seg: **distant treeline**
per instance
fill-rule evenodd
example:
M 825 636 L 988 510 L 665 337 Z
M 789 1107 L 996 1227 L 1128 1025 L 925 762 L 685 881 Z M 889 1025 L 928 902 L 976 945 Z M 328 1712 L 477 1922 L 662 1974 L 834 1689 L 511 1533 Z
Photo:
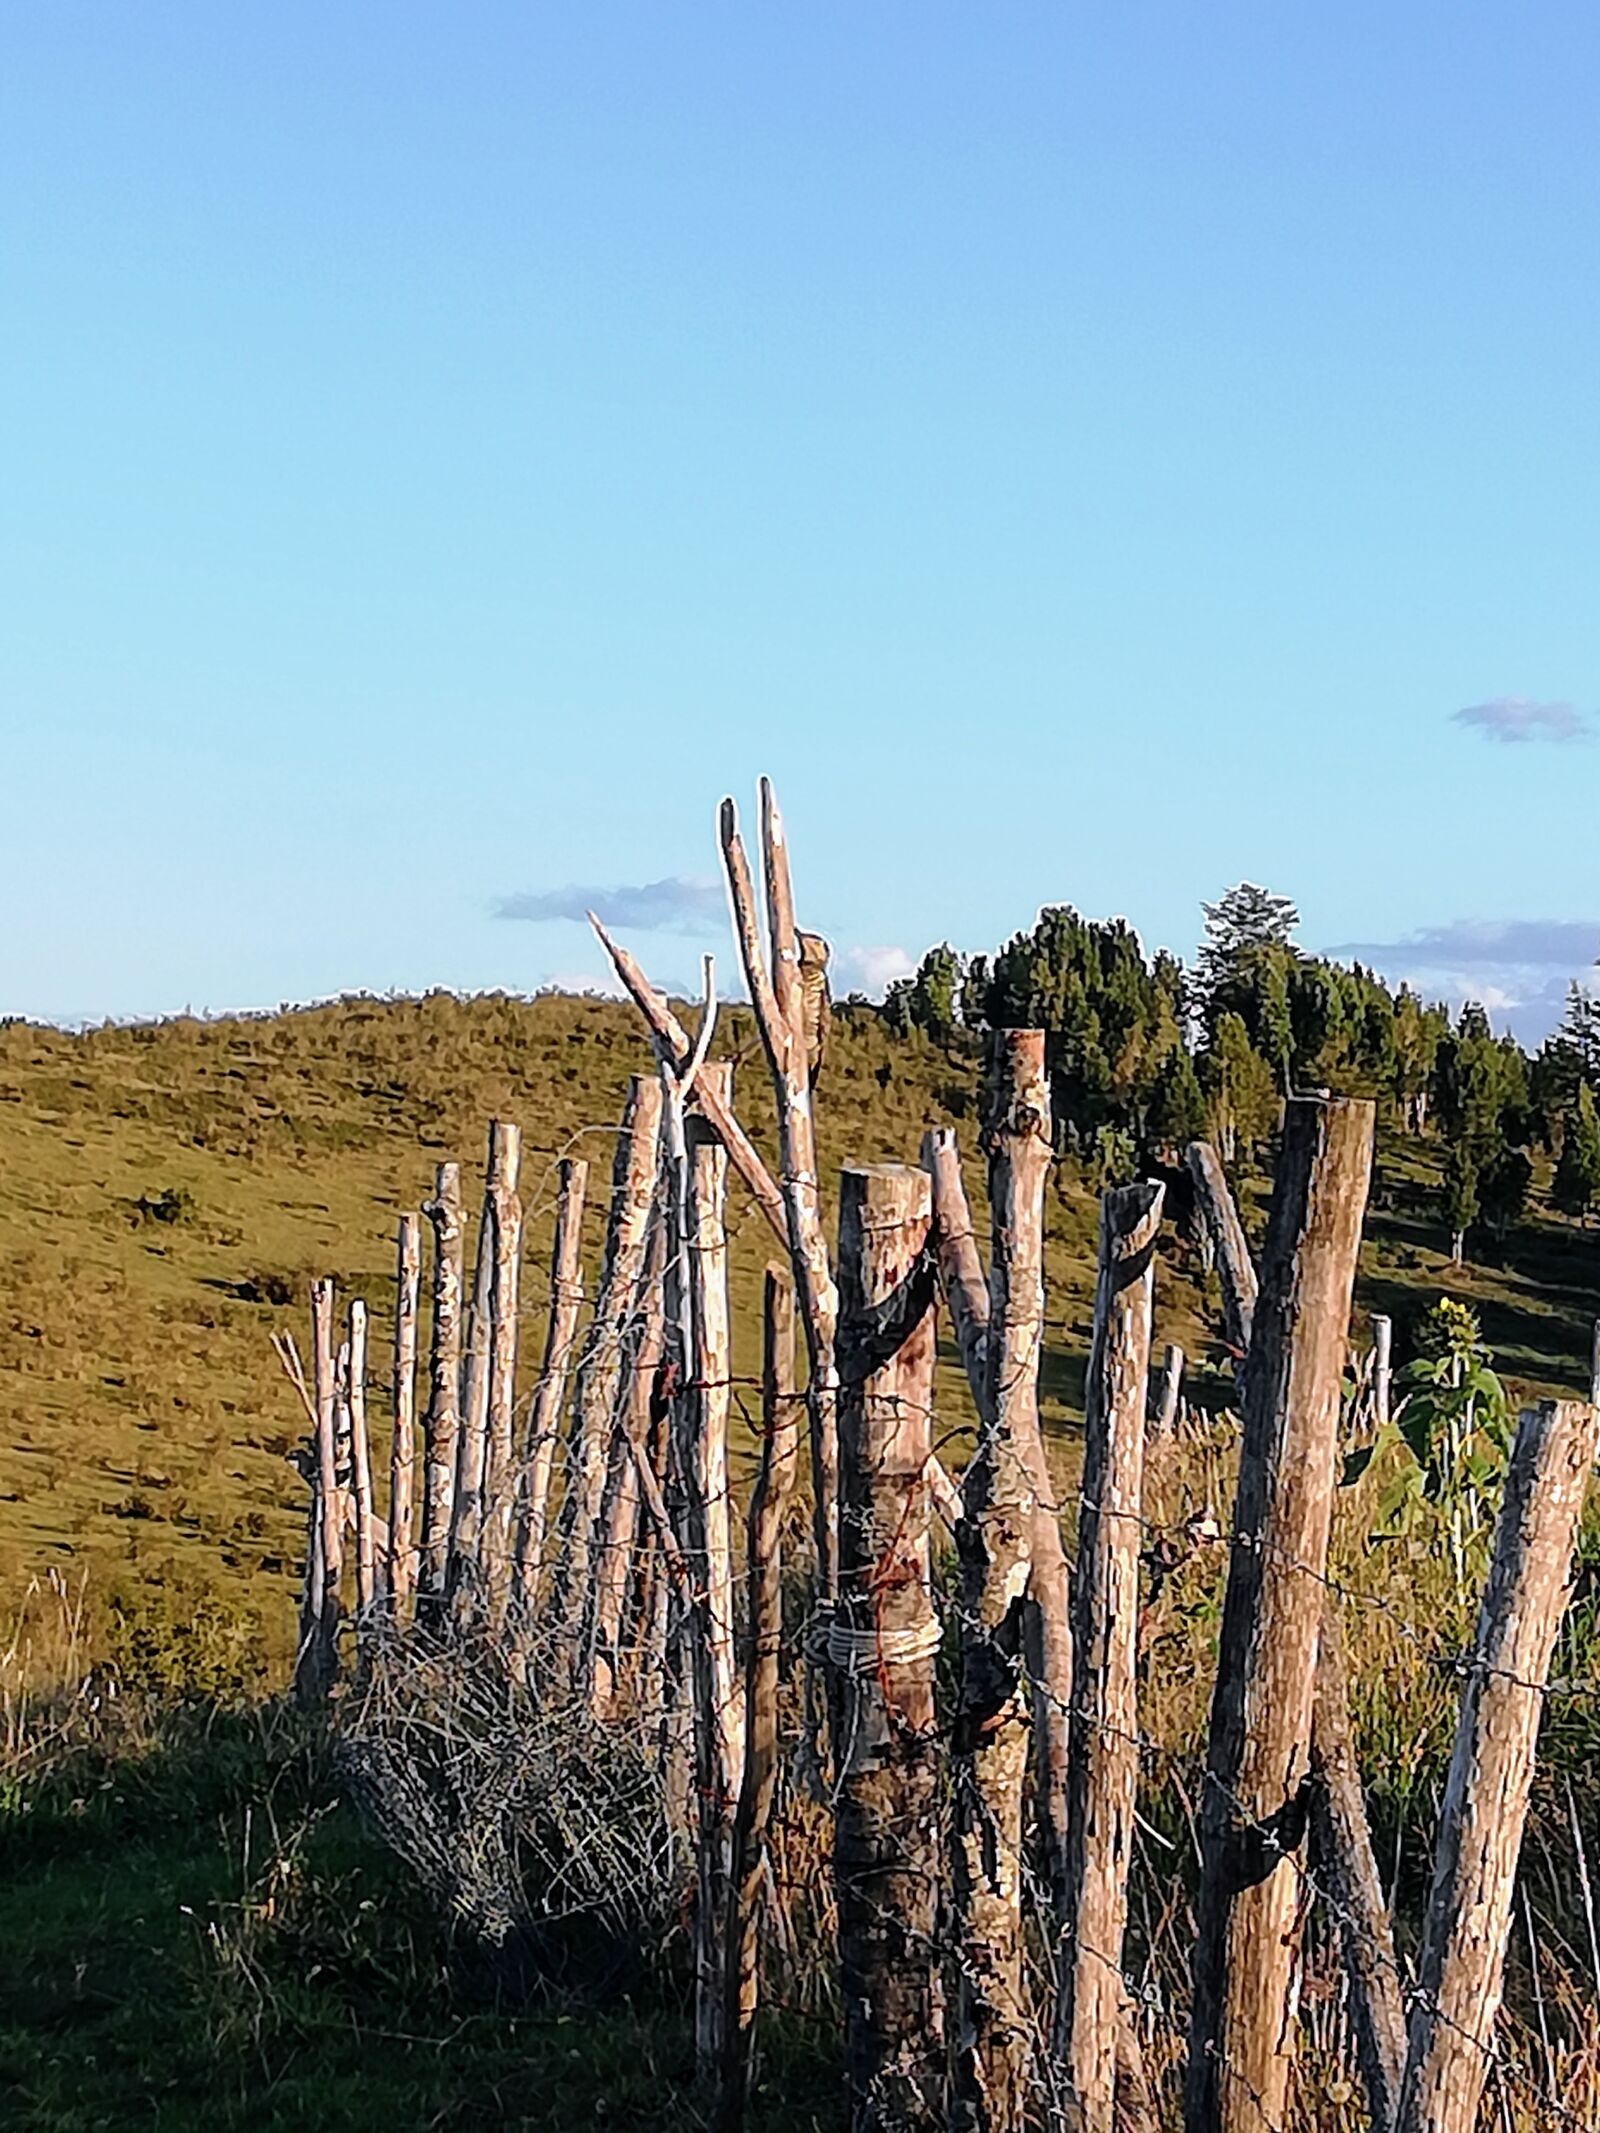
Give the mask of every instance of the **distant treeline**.
M 1292 940 L 1299 917 L 1291 901 L 1245 882 L 1205 908 L 1205 939 L 1192 969 L 1163 950 L 1150 959 L 1125 921 L 1087 921 L 1069 907 L 1052 907 L 992 956 L 963 957 L 946 944 L 929 950 L 915 974 L 891 986 L 881 1012 L 890 1030 L 960 1046 L 987 1027 L 1044 1027 L 1064 1143 L 1110 1180 L 1204 1135 L 1215 1141 L 1226 1160 L 1251 1159 L 1276 1129 L 1283 1095 L 1318 1090 L 1375 1097 L 1390 1128 L 1442 1144 L 1441 1215 L 1458 1258 L 1475 1228 L 1501 1236 L 1522 1217 L 1533 1182 L 1535 1150 L 1555 1158 L 1550 1199 L 1561 1212 L 1583 1219 L 1600 1206 L 1600 999 L 1574 983 L 1561 1027 L 1531 1056 L 1512 1036 L 1495 1036 L 1482 1007 L 1469 1003 L 1456 1015 L 1361 966 L 1342 966 L 1305 953 Z

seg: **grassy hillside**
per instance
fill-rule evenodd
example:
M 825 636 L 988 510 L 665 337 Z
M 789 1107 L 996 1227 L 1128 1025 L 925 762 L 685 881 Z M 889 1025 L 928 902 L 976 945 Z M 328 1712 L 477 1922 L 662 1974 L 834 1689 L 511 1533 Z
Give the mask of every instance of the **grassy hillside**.
M 13 1022 L 0 1033 L 0 1607 L 51 1566 L 85 1585 L 102 1629 L 113 1604 L 142 1647 L 161 1645 L 164 1623 L 222 1638 L 241 1662 L 284 1656 L 303 1529 L 302 1486 L 286 1459 L 302 1421 L 268 1349 L 274 1327 L 301 1331 L 307 1277 L 328 1271 L 372 1308 L 374 1371 L 385 1374 L 395 1213 L 424 1198 L 437 1160 L 460 1157 L 471 1201 L 488 1118 L 503 1114 L 522 1123 L 529 1248 L 523 1364 L 530 1374 L 538 1354 L 555 1160 L 575 1151 L 591 1160 L 587 1266 L 595 1267 L 614 1133 L 628 1075 L 650 1064 L 629 1009 L 596 999 L 429 996 L 420 1000 L 357 999 L 274 1015 L 64 1033 Z M 1359 1299 L 1402 1320 L 1446 1288 L 1475 1302 L 1504 1369 L 1525 1387 L 1581 1387 L 1599 1272 L 1594 1242 L 1557 1218 L 1535 1218 L 1491 1267 L 1449 1268 L 1430 1201 L 1429 1155 L 1406 1143 L 1384 1149 Z M 915 1037 L 891 1040 L 870 1011 L 839 1015 L 819 1104 L 825 1179 L 845 1160 L 914 1159 L 926 1124 L 958 1127 L 982 1221 L 972 1065 Z M 1089 1325 L 1095 1199 L 1066 1161 L 1049 1198 L 1047 1419 L 1069 1460 Z M 1215 1312 L 1194 1258 L 1170 1232 L 1159 1269 L 1158 1331 L 1201 1359 L 1195 1388 L 1205 1394 Z M 736 1317 L 749 1366 L 757 1276 L 774 1240 L 738 1194 L 732 1204 Z M 740 1108 L 766 1144 L 770 1098 L 747 1018 L 734 1010 L 723 1026 L 728 1047 L 742 1058 Z M 958 1437 L 969 1413 L 963 1384 L 947 1356 L 941 1394 L 947 1430 Z

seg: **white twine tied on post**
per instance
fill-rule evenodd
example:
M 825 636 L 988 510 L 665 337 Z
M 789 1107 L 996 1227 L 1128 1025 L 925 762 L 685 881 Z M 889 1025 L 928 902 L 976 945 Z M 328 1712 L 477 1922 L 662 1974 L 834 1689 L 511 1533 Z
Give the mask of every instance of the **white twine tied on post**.
M 839 1672 L 853 1678 L 875 1673 L 880 1667 L 911 1664 L 930 1657 L 938 1651 L 943 1639 L 943 1627 L 937 1615 L 931 1612 L 921 1622 L 897 1627 L 859 1626 L 837 1614 L 827 1623 L 824 1647 L 828 1663 Z

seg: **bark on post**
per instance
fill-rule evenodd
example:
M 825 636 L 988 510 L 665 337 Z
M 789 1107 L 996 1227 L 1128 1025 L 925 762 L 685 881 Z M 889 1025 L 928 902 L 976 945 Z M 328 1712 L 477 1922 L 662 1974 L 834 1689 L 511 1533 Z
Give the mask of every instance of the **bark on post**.
M 1356 2051 L 1373 2127 L 1384 2133 L 1394 2128 L 1406 2048 L 1406 2026 L 1392 1929 L 1374 1854 L 1349 1715 L 1348 1690 L 1340 1627 L 1330 1598 L 1324 1613 L 1317 1665 L 1311 1755 L 1312 1778 L 1310 1837 L 1314 1872 L 1336 1921 L 1349 1992 Z
M 352 1299 L 347 1313 L 347 1397 L 350 1431 L 352 1486 L 355 1526 L 355 1578 L 358 1621 L 364 1625 L 370 1621 L 377 1595 L 377 1531 L 365 1397 L 367 1354 L 367 1309 L 362 1299 Z
M 582 1299 L 581 1230 L 589 1167 L 583 1159 L 565 1158 L 561 1162 L 550 1276 L 550 1299 L 541 1369 L 530 1406 L 525 1489 L 519 1512 L 514 1575 L 514 1606 L 519 1623 L 527 1623 L 533 1614 L 545 1547 L 551 1478 L 570 1361 Z
M 749 1509 L 747 1571 L 749 1656 L 746 1667 L 744 1765 L 734 1828 L 725 1951 L 724 2059 L 718 2124 L 722 2133 L 737 2133 L 743 2127 L 759 1988 L 759 1909 L 768 1833 L 778 1776 L 778 1690 L 782 1633 L 781 1530 L 798 1463 L 798 1402 L 795 1388 L 794 1311 L 789 1269 L 767 1266 L 763 1294 L 763 1453 Z
M 1171 1436 L 1175 1428 L 1179 1412 L 1185 1361 L 1184 1350 L 1179 1344 L 1168 1344 L 1165 1351 L 1161 1391 L 1154 1433 L 1161 1437 Z
M 1244 1388 L 1240 1471 L 1208 1748 L 1186 2113 L 1186 2133 L 1277 2133 L 1284 2120 L 1291 2055 L 1288 2005 L 1301 1883 L 1292 1858 L 1304 1835 L 1308 1744 L 1328 1536 L 1338 1462 L 1337 1428 L 1352 1290 L 1373 1153 L 1372 1103 L 1299 1097 L 1288 1100 Z
M 1112 2133 L 1116 2112 L 1119 2050 L 1126 2021 L 1121 1965 L 1139 1755 L 1136 1676 L 1143 1464 L 1156 1244 L 1165 1196 L 1159 1184 L 1135 1184 L 1107 1192 L 1102 1201 L 1097 1294 L 1086 1390 L 1085 1445 L 1073 1601 L 1074 1687 L 1069 1764 L 1069 1854 L 1058 2045 L 1084 2133 Z
M 553 1602 L 568 1680 L 577 1679 L 581 1656 L 579 1649 L 589 1610 L 594 1548 L 618 1389 L 624 1371 L 628 1314 L 638 1282 L 657 1179 L 662 1097 L 657 1076 L 633 1076 L 618 1132 L 604 1250 L 594 1312 L 579 1365 L 560 1530 L 561 1544 Z
M 433 1234 L 433 1254 L 428 1403 L 424 1424 L 424 1493 L 418 1616 L 436 1627 L 441 1620 L 448 1585 L 459 1423 L 460 1314 L 462 1289 L 463 1235 L 458 1163 L 448 1162 L 437 1166 L 434 1198 L 423 1207 Z
M 509 1598 L 512 1564 L 512 1535 L 517 1479 L 514 1451 L 516 1376 L 518 1350 L 520 1271 L 523 1218 L 513 1162 L 511 1180 L 497 1185 L 488 1204 L 492 1251 L 487 1438 L 482 1555 L 489 1624 L 497 1628 L 504 1623 Z
M 1594 1324 L 1591 1355 L 1591 1371 L 1590 1404 L 1600 1408 L 1600 1318 Z
M 459 1627 L 476 1615 L 488 1593 L 484 1554 L 491 1473 L 491 1397 L 494 1390 L 498 1237 L 497 1209 L 514 1201 L 520 1163 L 521 1128 L 499 1119 L 490 1125 L 483 1202 L 478 1230 L 475 1273 L 464 1368 L 452 1538 L 451 1605 Z
M 1374 1315 L 1371 1321 L 1373 1340 L 1372 1393 L 1374 1424 L 1381 1430 L 1390 1420 L 1392 1397 L 1392 1320 L 1386 1315 Z
M 724 799 L 720 813 L 720 838 L 744 972 L 775 1091 L 787 1237 L 808 1358 L 814 1527 L 820 1597 L 830 1600 L 838 1586 L 836 1373 L 833 1347 L 839 1304 L 823 1228 L 799 960 L 787 848 L 776 799 L 768 779 L 759 785 L 761 839 L 771 968 L 763 951 L 754 887 L 731 799 Z
M 1492 1561 L 1467 1674 L 1435 1851 L 1435 1875 L 1421 1952 L 1396 2133 L 1472 2133 L 1490 2057 L 1545 1684 L 1570 1583 L 1577 1524 L 1596 1451 L 1598 1412 L 1590 1402 L 1564 1400 L 1523 1411 L 1511 1457 Z
M 1222 1288 L 1226 1339 L 1242 1358 L 1249 1351 L 1257 1293 L 1257 1276 L 1222 1163 L 1211 1143 L 1196 1140 L 1186 1148 L 1186 1160 L 1194 1186 L 1198 1205 L 1213 1247 Z
M 343 1554 L 342 1499 L 338 1476 L 336 1397 L 333 1337 L 336 1288 L 331 1280 L 323 1279 L 311 1283 L 312 1393 L 316 1419 L 316 1445 L 320 1516 L 319 1545 L 323 1584 L 318 1616 L 319 1662 L 316 1677 L 322 1695 L 326 1695 L 337 1675 L 337 1636 L 340 1615 Z
M 420 1219 L 414 1212 L 400 1216 L 397 1235 L 396 1299 L 393 1357 L 392 1427 L 387 1562 L 387 1602 L 391 1621 L 402 1627 L 409 1614 L 416 1581 L 415 1513 L 414 1508 L 416 1381 L 421 1260 Z
M 992 1238 L 984 1385 L 977 1445 L 964 1482 L 964 1515 L 957 1531 L 964 1603 L 961 1698 L 955 1727 L 953 1885 L 958 1951 L 953 2124 L 977 2133 L 1006 2133 L 1022 2124 L 1029 2084 L 1032 2026 L 1024 1990 L 1021 1904 L 1024 1787 L 1030 1739 L 1020 1677 L 1042 1455 L 1036 1396 L 1043 1327 L 1043 1197 L 1051 1150 L 1042 1032 L 1003 1031 L 993 1037 L 984 1141 L 988 1155 Z
M 840 1216 L 840 1592 L 828 1645 L 841 1705 L 834 1852 L 852 2133 L 932 2133 L 943 2126 L 943 2016 L 937 1929 L 939 1756 L 933 1692 L 939 1628 L 931 1603 L 926 1466 L 929 1454 L 934 1355 L 933 1312 L 915 1309 L 929 1225 L 930 1191 L 926 1174 L 893 1165 L 843 1171 Z M 881 1328 L 892 1317 L 899 1345 L 888 1349 Z

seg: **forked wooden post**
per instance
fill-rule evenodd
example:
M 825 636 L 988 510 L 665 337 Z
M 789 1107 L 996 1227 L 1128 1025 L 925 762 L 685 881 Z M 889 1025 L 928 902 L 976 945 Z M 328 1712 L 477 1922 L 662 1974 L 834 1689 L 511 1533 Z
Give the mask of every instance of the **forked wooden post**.
M 930 1448 L 934 1353 L 933 1311 L 907 1308 L 924 1260 L 930 1213 L 930 1183 L 922 1171 L 879 1165 L 842 1172 L 840 1215 L 840 1589 L 827 1649 L 840 1689 L 835 1858 L 847 2078 L 853 2133 L 931 2133 L 945 2126 L 941 1953 L 937 1937 L 939 1752 L 933 1691 L 940 1631 L 931 1600 L 927 1466 Z M 888 1349 L 880 1330 L 892 1318 L 898 1345 Z
M 963 1516 L 957 1530 L 963 1591 L 962 1684 L 954 1735 L 952 1888 L 958 1946 L 953 2125 L 977 2133 L 1009 2133 L 1024 2122 L 1032 2056 L 1033 2018 L 1025 1997 L 1022 1932 L 1023 1800 L 1029 1748 L 1028 1712 L 1021 1685 L 1028 1589 L 1043 1465 L 1036 1395 L 1043 1337 L 1043 1197 L 1051 1153 L 1043 1032 L 999 1031 L 992 1037 L 983 1138 L 989 1161 L 992 1249 L 979 1432 L 963 1489 Z
M 450 1161 L 437 1166 L 434 1198 L 423 1207 L 433 1233 L 433 1254 L 428 1403 L 424 1423 L 424 1501 L 419 1573 L 418 1618 L 436 1627 L 441 1620 L 449 1581 L 450 1551 L 459 1432 L 459 1379 L 463 1258 L 463 1235 L 459 1165 Z
M 1222 1288 L 1227 1340 L 1242 1356 L 1249 1352 L 1257 1293 L 1257 1276 L 1221 1160 L 1210 1142 L 1198 1141 L 1188 1144 L 1186 1158 L 1201 1215 L 1212 1243 Z
M 1352 1733 L 1342 1635 L 1332 1594 L 1325 1607 L 1318 1655 L 1311 1754 L 1312 1778 L 1310 1837 L 1314 1872 L 1336 1923 L 1350 1996 L 1351 2023 L 1373 2128 L 1389 2133 L 1395 2124 L 1406 2045 L 1406 2025 L 1392 1927 L 1373 1850 L 1365 1800 Z
M 1160 1184 L 1140 1183 L 1109 1191 L 1102 1200 L 1096 1305 L 1086 1387 L 1084 1461 L 1073 1594 L 1074 1688 L 1070 1746 L 1068 1883 L 1062 1944 L 1062 1988 L 1057 2035 L 1068 2090 L 1084 2133 L 1111 2133 L 1116 2117 L 1118 2064 L 1126 2017 L 1121 1966 L 1139 1759 L 1136 1675 L 1144 1450 L 1155 1258 L 1164 1194 Z
M 788 1267 L 767 1266 L 763 1291 L 762 1454 L 749 1510 L 747 1563 L 748 1657 L 746 1669 L 744 1767 L 734 1827 L 725 1950 L 724 2056 L 718 2125 L 721 2133 L 739 2133 L 743 2127 L 759 1988 L 759 1906 L 768 1832 L 778 1779 L 778 1691 L 782 1633 L 781 1530 L 797 1466 L 798 1436 L 793 1296 Z
M 1421 1951 L 1396 2133 L 1472 2133 L 1493 2047 L 1519 1850 L 1527 1811 L 1544 1689 L 1569 1588 L 1577 1525 L 1595 1453 L 1600 1418 L 1593 1403 L 1565 1399 L 1523 1411 L 1511 1457 L 1492 1561 L 1470 1657 L 1436 1845 L 1434 1882 Z
M 1155 1424 L 1155 1435 L 1162 1437 L 1170 1436 L 1175 1429 L 1179 1413 L 1183 1378 L 1186 1358 L 1182 1347 L 1174 1343 L 1166 1345 L 1160 1397 Z
M 1288 1101 L 1244 1386 L 1240 1471 L 1211 1721 L 1201 1825 L 1203 1854 L 1185 2115 L 1186 2133 L 1277 2133 L 1284 2122 L 1292 2048 L 1288 2009 L 1302 1880 L 1292 1861 L 1305 1833 L 1307 1760 L 1327 1544 L 1338 1463 L 1338 1418 L 1352 1291 L 1372 1158 L 1373 1104 L 1298 1096 Z
M 350 1429 L 352 1488 L 355 1524 L 355 1577 L 358 1623 L 369 1624 L 377 1597 L 378 1545 L 365 1394 L 367 1367 L 367 1307 L 358 1297 L 348 1307 L 346 1350 L 348 1379 L 346 1393 Z
M 316 1679 L 324 1696 L 337 1675 L 337 1638 L 340 1614 L 343 1555 L 342 1500 L 338 1477 L 337 1429 L 334 1348 L 335 1285 L 330 1279 L 313 1280 L 310 1290 L 311 1320 L 312 1395 L 316 1420 L 316 1445 L 320 1519 L 319 1539 L 323 1586 L 318 1618 L 320 1656 Z
M 487 1566 L 484 1557 L 491 1477 L 491 1400 L 494 1388 L 497 1304 L 498 1208 L 514 1203 L 520 1163 L 521 1129 L 511 1122 L 495 1120 L 489 1130 L 483 1205 L 478 1229 L 474 1283 L 462 1380 L 461 1420 L 454 1501 L 450 1585 L 452 1614 L 461 1627 L 478 1613 L 487 1596 Z M 509 1406 L 505 1425 L 509 1436 Z
M 628 1314 L 638 1282 L 657 1176 L 662 1100 L 660 1082 L 654 1074 L 633 1076 L 618 1131 L 603 1257 L 594 1311 L 578 1368 L 553 1603 L 562 1646 L 561 1663 L 575 1680 L 580 1664 L 579 1646 L 590 1608 L 594 1550 L 614 1414 L 625 1363 Z
M 526 1621 L 533 1611 L 545 1547 L 551 1478 L 570 1361 L 582 1302 L 581 1233 L 589 1166 L 583 1159 L 567 1157 L 561 1161 L 551 1264 L 549 1305 L 541 1370 L 530 1404 L 525 1491 L 519 1510 L 514 1576 L 515 1610 L 519 1621 Z
M 397 1233 L 396 1292 L 393 1355 L 392 1423 L 386 1587 L 390 1618 L 401 1627 L 409 1617 L 416 1581 L 415 1508 L 414 1503 L 416 1388 L 421 1262 L 420 1218 L 415 1212 L 400 1215 Z
M 799 1309 L 807 1348 L 814 1522 L 820 1596 L 831 1598 L 838 1583 L 836 1374 L 833 1344 L 839 1304 L 823 1228 L 804 1010 L 788 853 L 780 814 L 770 782 L 763 778 L 758 791 L 770 967 L 763 948 L 754 887 L 731 799 L 723 800 L 719 816 L 720 840 L 744 972 L 775 1091 L 783 1198 Z
M 509 1601 L 512 1569 L 513 1527 L 518 1476 L 514 1447 L 523 1213 L 513 1166 L 509 1180 L 497 1184 L 488 1203 L 491 1228 L 492 1261 L 489 1376 L 487 1403 L 487 1460 L 484 1487 L 482 1561 L 489 1625 L 503 1625 Z

